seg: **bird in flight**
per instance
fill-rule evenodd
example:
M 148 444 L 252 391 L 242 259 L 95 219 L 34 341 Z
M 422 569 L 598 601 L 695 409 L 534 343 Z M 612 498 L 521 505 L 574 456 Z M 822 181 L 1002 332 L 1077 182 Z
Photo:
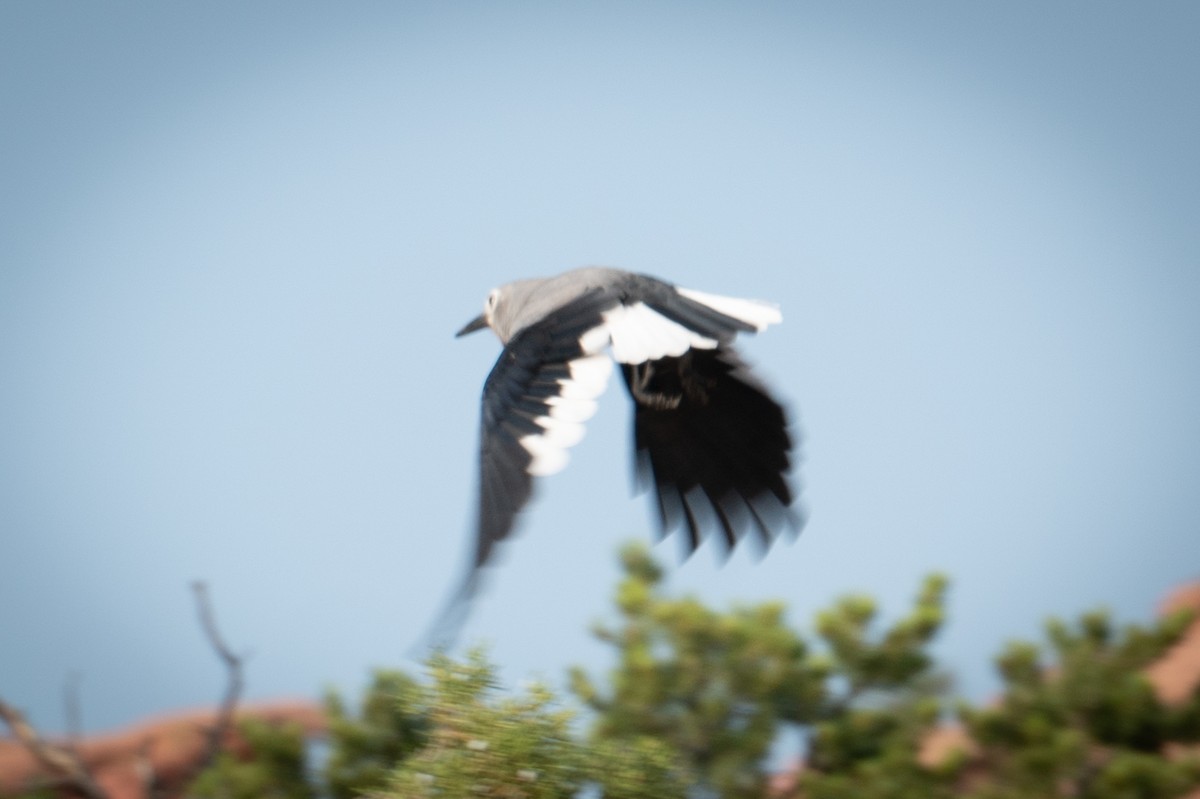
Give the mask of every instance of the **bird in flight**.
M 517 280 L 490 291 L 481 314 L 456 333 L 460 337 L 488 326 L 504 347 L 485 384 L 482 395 L 478 518 L 475 551 L 465 580 L 447 611 L 463 610 L 496 546 L 512 533 L 518 513 L 532 496 L 534 478 L 554 474 L 566 466 L 569 448 L 579 442 L 616 361 L 634 405 L 634 442 L 639 489 L 654 491 L 661 536 L 681 527 L 689 556 L 710 533 L 718 533 L 727 553 L 748 532 L 766 549 L 785 528 L 795 532 L 801 527 L 788 479 L 792 442 L 785 409 L 750 372 L 731 346 L 736 333 L 755 333 L 783 320 L 778 307 L 770 303 L 713 295 L 675 286 L 653 277 L 610 268 L 586 267 L 548 278 Z

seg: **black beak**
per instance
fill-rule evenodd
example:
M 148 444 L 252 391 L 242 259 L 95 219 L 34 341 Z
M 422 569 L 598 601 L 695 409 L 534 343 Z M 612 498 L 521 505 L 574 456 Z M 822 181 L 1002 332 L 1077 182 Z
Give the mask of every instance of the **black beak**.
M 469 322 L 460 330 L 456 334 L 456 338 L 461 337 L 489 326 L 485 317 L 482 314 Z

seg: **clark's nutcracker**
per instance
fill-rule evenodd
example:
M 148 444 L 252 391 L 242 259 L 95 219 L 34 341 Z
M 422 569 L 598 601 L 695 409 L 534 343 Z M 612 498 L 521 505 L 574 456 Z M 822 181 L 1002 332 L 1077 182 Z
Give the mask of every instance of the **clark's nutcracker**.
M 567 449 L 580 441 L 616 360 L 634 404 L 634 439 L 639 487 L 655 487 L 661 535 L 682 526 L 690 555 L 711 530 L 719 532 L 727 552 L 751 529 L 766 549 L 782 529 L 799 530 L 799 517 L 791 509 L 794 497 L 787 481 L 792 443 L 785 410 L 752 375 L 730 346 L 737 332 L 756 332 L 782 320 L 778 306 L 760 301 L 723 297 L 682 288 L 655 278 L 611 268 L 586 267 L 549 278 L 518 280 L 490 291 L 481 314 L 457 332 L 459 337 L 489 326 L 505 347 L 485 384 L 482 397 L 478 529 L 474 559 L 457 600 L 470 598 L 480 569 L 488 562 L 496 545 L 511 533 L 518 512 L 531 497 L 533 478 L 558 472 L 567 464 Z

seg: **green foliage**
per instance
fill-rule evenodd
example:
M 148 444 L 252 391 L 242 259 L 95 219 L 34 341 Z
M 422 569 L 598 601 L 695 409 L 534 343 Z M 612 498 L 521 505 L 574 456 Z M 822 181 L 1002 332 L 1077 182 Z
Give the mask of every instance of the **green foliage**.
M 58 795 L 54 790 L 47 788 L 39 788 L 15 794 L 0 794 L 7 799 L 55 799 Z
M 897 763 L 912 764 L 922 733 L 936 721 L 940 708 L 937 696 L 940 686 L 925 648 L 942 623 L 945 579 L 930 577 L 912 613 L 876 638 L 869 635 L 876 609 L 870 599 L 850 596 L 819 615 L 817 628 L 824 647 L 814 647 L 786 624 L 783 604 L 772 602 L 719 614 L 693 598 L 669 599 L 660 595 L 661 571 L 644 547 L 635 544 L 621 551 L 625 576 L 618 587 L 616 602 L 623 624 L 618 628 L 599 627 L 596 634 L 618 650 L 618 664 L 605 693 L 580 669 L 572 671 L 572 688 L 599 715 L 592 734 L 593 744 L 630 744 L 649 739 L 665 744 L 663 777 L 673 777 L 675 796 L 696 784 L 725 797 L 763 797 L 767 777 L 762 763 L 783 724 L 814 725 L 812 743 L 815 766 L 850 778 L 845 795 L 852 795 L 862 776 L 853 773 L 858 762 L 885 760 L 889 774 Z M 815 773 L 808 790 L 825 790 L 827 796 L 839 796 L 831 778 L 827 785 Z M 925 771 L 914 766 L 914 779 L 923 786 L 936 780 L 917 780 Z M 602 778 L 606 796 L 617 794 Z
M 672 600 L 660 596 L 661 571 L 643 546 L 633 544 L 621 551 L 625 577 L 617 588 L 616 603 L 623 621 L 620 629 L 599 628 L 596 635 L 618 649 L 618 665 L 611 677 L 611 690 L 605 694 L 578 668 L 571 673 L 573 691 L 599 714 L 593 735 L 594 741 L 619 743 L 649 739 L 663 742 L 674 756 L 667 768 L 683 786 L 695 779 L 725 797 L 762 796 L 764 780 L 761 764 L 783 721 L 800 720 L 824 702 L 826 666 L 785 623 L 783 605 L 774 602 L 721 615 L 691 598 Z
M 315 793 L 307 775 L 303 733 L 300 727 L 271 725 L 257 720 L 247 720 L 238 725 L 249 752 L 242 757 L 228 752 L 221 753 L 214 764 L 199 775 L 191 785 L 188 795 L 200 799 L 313 799 Z
M 993 706 L 979 709 L 963 706 L 959 713 L 980 748 L 987 777 L 975 795 L 981 799 L 1020 799 L 1057 793 L 1091 799 L 1169 799 L 1200 785 L 1200 761 L 1193 757 L 1166 758 L 1171 747 L 1200 740 L 1200 691 L 1180 707 L 1169 707 L 1159 700 L 1143 671 L 1179 640 L 1190 622 L 1191 614 L 1175 614 L 1149 627 L 1131 626 L 1119 636 L 1106 612 L 1091 612 L 1072 625 L 1053 618 L 1046 624 L 1050 655 L 1031 642 L 1014 642 L 995 661 L 1004 684 L 1002 699 Z
M 1200 759 L 1179 754 L 1200 739 L 1200 688 L 1184 704 L 1163 705 L 1144 674 L 1183 635 L 1192 616 L 1179 614 L 1149 626 L 1117 630 L 1105 613 L 1087 613 L 1076 622 L 1048 621 L 1046 646 L 1021 641 L 1009 645 L 995 661 L 1005 687 L 999 700 L 984 707 L 960 706 L 958 715 L 968 737 L 960 751 L 931 756 L 926 745 L 944 720 L 947 685 L 928 650 L 943 623 L 947 580 L 935 574 L 925 580 L 909 613 L 883 625 L 873 599 L 847 596 L 819 613 L 808 637 L 788 626 L 781 602 L 717 611 L 690 597 L 670 598 L 662 592 L 662 570 L 644 547 L 634 545 L 620 553 L 624 574 L 616 590 L 617 625 L 597 627 L 596 635 L 616 649 L 616 668 L 601 682 L 577 667 L 571 671 L 571 690 L 593 713 L 587 736 L 576 733 L 572 716 L 542 684 L 510 696 L 498 690 L 494 669 L 477 649 L 460 662 L 438 652 L 427 663 L 427 683 L 390 670 L 377 672 L 356 716 L 335 693 L 328 697 L 330 755 L 321 784 L 306 774 L 298 732 L 246 725 L 251 758 L 224 756 L 196 782 L 190 795 L 201 797 L 310 797 L 400 799 L 409 797 L 539 799 L 574 797 L 590 785 L 606 799 L 746 798 L 768 796 L 765 757 L 782 729 L 796 726 L 807 735 L 807 763 L 795 795 L 810 799 L 1028 799 L 1063 796 L 1084 799 L 1170 799 L 1200 787 Z
M 650 736 L 639 735 L 630 737 L 593 740 L 587 747 L 589 776 L 591 782 L 600 787 L 604 799 L 683 799 L 692 795 L 688 787 L 697 783 L 688 765 L 668 742 Z
M 352 717 L 346 710 L 344 701 L 334 691 L 327 694 L 325 704 L 329 727 L 330 754 L 324 769 L 324 779 L 331 799 L 350 799 L 384 787 L 394 766 L 426 744 L 430 723 L 425 690 L 411 677 L 399 671 L 377 670 L 362 701 L 358 717 Z
M 497 699 L 494 671 L 477 648 L 461 663 L 437 653 L 428 661 L 433 684 L 427 691 L 430 729 L 426 745 L 399 764 L 387 788 L 377 796 L 463 798 L 484 796 L 511 799 L 566 799 L 578 793 L 585 776 L 582 750 L 570 734 L 571 712 L 556 708 L 552 693 L 543 685 L 534 684 L 521 696 Z
M 884 631 L 872 634 L 878 611 L 870 597 L 847 596 L 817 616 L 817 631 L 830 656 L 830 673 L 841 689 L 813 720 L 804 790 L 812 799 L 930 797 L 949 796 L 959 762 L 925 765 L 918 758 L 922 745 L 941 718 L 946 681 L 935 669 L 927 648 L 943 623 L 947 580 L 938 574 L 926 578 L 911 612 Z

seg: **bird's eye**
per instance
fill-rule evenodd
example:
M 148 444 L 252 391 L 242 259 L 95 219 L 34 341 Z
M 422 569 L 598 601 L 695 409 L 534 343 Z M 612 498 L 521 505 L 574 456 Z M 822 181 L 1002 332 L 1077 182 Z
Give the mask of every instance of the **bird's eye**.
M 497 291 L 492 291 L 487 298 L 486 304 L 488 308 L 494 308 L 496 304 L 497 300 Z

